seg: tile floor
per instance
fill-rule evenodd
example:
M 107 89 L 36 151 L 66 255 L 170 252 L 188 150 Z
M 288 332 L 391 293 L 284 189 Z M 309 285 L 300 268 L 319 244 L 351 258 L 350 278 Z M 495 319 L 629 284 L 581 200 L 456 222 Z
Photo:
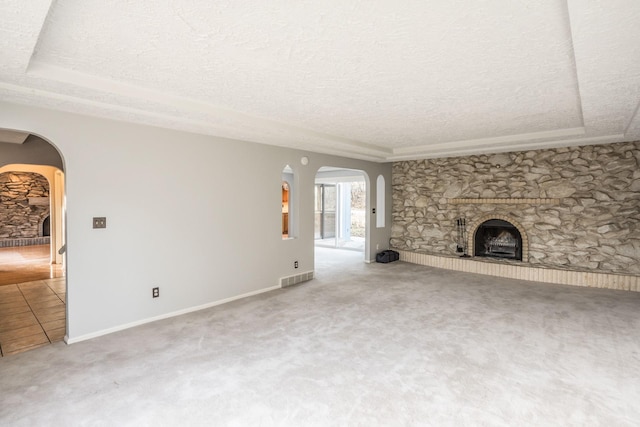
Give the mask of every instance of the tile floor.
M 49 343 L 62 340 L 66 331 L 66 288 L 65 277 L 60 277 L 17 284 L 0 286 L 0 355 L 7 356 L 49 344 Z
M 56 278 L 65 276 L 65 270 L 63 264 L 51 264 L 50 257 L 50 249 L 49 245 L 31 245 L 27 246 L 0 248 L 0 286 L 52 278 Z

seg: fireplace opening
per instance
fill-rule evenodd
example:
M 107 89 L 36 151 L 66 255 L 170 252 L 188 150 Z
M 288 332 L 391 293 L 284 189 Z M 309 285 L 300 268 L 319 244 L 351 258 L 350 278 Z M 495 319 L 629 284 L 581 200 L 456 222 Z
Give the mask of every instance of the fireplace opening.
M 50 216 L 48 216 L 43 220 L 42 225 L 42 234 L 40 234 L 44 237 L 50 236 Z
M 475 256 L 504 258 L 518 260 L 522 260 L 522 238 L 520 233 L 514 225 L 506 221 L 498 219 L 491 219 L 482 223 L 478 228 L 474 237 L 474 252 Z

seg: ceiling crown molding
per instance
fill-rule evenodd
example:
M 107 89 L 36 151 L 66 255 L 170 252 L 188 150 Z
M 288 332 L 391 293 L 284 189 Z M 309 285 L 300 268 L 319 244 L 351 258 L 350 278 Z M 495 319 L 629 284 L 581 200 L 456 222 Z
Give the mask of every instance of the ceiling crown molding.
M 0 5 L 0 28 L 4 28 L 1 44 L 4 64 L 0 72 L 0 95 L 2 101 L 213 136 L 230 141 L 247 141 L 379 162 L 419 158 L 467 155 L 640 139 L 640 69 L 636 47 L 640 41 L 640 3 L 636 0 L 621 0 L 610 6 L 596 0 L 544 1 L 529 9 L 495 0 L 463 5 L 454 2 L 416 3 L 399 8 L 383 0 L 371 0 L 366 8 L 354 8 L 351 2 L 320 3 L 304 0 L 295 11 L 282 4 L 268 6 L 249 2 L 212 3 L 196 0 L 178 6 L 160 2 L 120 2 L 118 8 L 101 1 L 65 2 L 8 0 Z

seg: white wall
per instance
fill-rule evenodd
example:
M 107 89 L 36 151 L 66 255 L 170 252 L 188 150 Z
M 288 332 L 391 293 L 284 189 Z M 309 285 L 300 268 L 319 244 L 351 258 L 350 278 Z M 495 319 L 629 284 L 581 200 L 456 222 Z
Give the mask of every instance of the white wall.
M 29 131 L 50 140 L 63 155 L 66 179 L 67 217 L 68 341 L 73 342 L 219 301 L 277 286 L 279 278 L 314 269 L 313 226 L 313 186 L 317 169 L 323 165 L 364 170 L 369 176 L 369 203 L 375 207 L 375 186 L 370 185 L 381 172 L 390 184 L 391 165 L 362 161 L 186 133 L 16 105 L 0 103 L 0 128 Z M 299 209 L 299 232 L 297 239 L 281 240 L 281 173 L 287 163 L 294 169 Z M 388 223 L 385 229 L 372 228 L 365 259 L 374 259 L 376 245 L 387 248 L 391 230 Z M 107 228 L 94 230 L 90 227 L 92 216 L 107 216 Z M 183 217 L 185 207 L 195 213 L 198 221 Z M 160 298 L 151 299 L 151 289 L 160 286 Z M 306 167 L 299 161 L 303 155 L 310 159 Z M 386 217 L 390 218 L 390 185 Z M 299 260 L 300 269 L 293 269 L 293 260 Z M 369 225 L 377 223 L 372 215 Z

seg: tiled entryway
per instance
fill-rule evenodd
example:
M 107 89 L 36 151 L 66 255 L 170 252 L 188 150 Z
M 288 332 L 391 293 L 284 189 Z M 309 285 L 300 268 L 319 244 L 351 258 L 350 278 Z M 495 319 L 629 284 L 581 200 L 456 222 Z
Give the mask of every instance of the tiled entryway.
M 0 355 L 6 356 L 46 345 L 53 342 L 62 340 L 66 331 L 66 281 L 64 277 L 40 280 L 17 284 L 0 286 Z
M 8 247 L 0 248 L 0 286 L 46 279 L 64 277 L 65 273 L 63 264 L 51 264 L 50 245 L 28 245 L 30 246 Z

